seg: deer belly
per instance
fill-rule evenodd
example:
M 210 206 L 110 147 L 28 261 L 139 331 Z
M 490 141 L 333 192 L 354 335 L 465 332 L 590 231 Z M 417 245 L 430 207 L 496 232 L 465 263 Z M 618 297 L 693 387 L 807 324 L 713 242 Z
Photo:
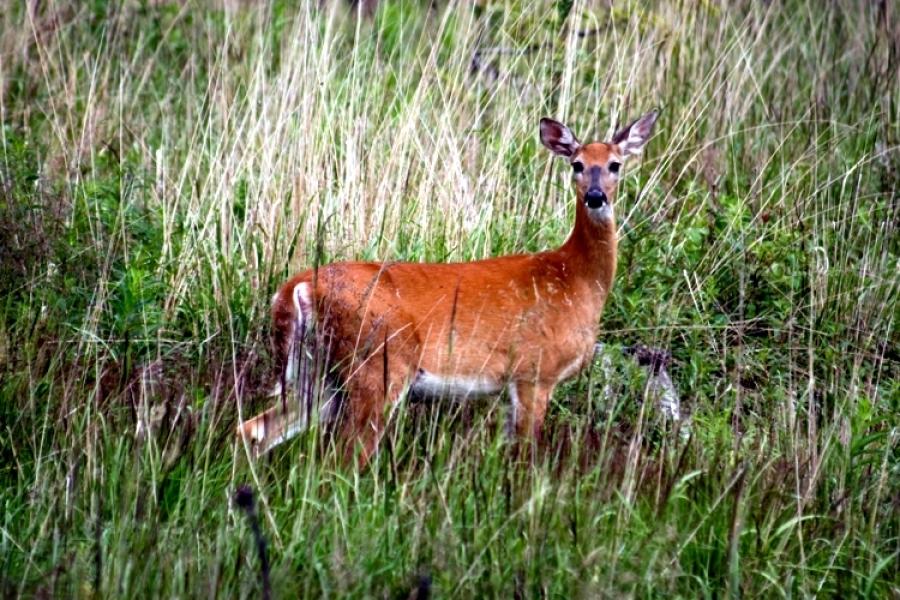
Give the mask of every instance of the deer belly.
M 468 397 L 481 396 L 498 393 L 503 387 L 500 382 L 488 376 L 482 375 L 461 375 L 457 374 L 447 375 L 430 372 L 420 368 L 410 384 L 410 393 L 416 397 L 431 398 L 445 398 L 464 399 Z

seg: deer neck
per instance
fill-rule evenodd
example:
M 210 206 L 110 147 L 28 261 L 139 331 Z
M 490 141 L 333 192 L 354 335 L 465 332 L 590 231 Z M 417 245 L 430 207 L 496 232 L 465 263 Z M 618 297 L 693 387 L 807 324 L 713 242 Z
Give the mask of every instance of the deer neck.
M 611 288 L 616 269 L 617 251 L 617 230 L 614 216 L 611 207 L 608 219 L 594 220 L 589 215 L 583 199 L 578 197 L 575 223 L 571 234 L 559 251 L 563 259 L 574 277 L 583 279 L 597 296 L 602 306 Z

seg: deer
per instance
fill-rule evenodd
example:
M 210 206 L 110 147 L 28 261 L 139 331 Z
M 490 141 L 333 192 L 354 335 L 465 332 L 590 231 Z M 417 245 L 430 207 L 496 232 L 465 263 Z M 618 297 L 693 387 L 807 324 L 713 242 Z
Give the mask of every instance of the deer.
M 364 466 L 376 452 L 390 414 L 403 397 L 468 399 L 507 391 L 511 402 L 507 424 L 515 439 L 538 439 L 553 389 L 592 363 L 601 315 L 613 284 L 617 259 L 616 193 L 625 160 L 641 153 L 653 131 L 659 112 L 653 109 L 616 132 L 610 141 L 582 144 L 565 124 L 549 118 L 540 119 L 540 141 L 550 152 L 570 162 L 575 193 L 575 218 L 571 234 L 559 248 L 533 254 L 518 254 L 461 263 L 337 262 L 299 273 L 281 286 L 272 300 L 274 365 L 281 379 L 274 393 L 282 399 L 266 412 L 238 424 L 236 433 L 254 456 L 262 455 L 306 428 L 313 418 L 311 379 L 318 373 L 310 346 L 317 346 L 330 374 L 327 398 L 319 408 L 318 421 L 330 423 L 341 417 L 336 433 L 348 440 L 346 459 Z M 288 402 L 286 391 L 293 382 L 300 398 Z

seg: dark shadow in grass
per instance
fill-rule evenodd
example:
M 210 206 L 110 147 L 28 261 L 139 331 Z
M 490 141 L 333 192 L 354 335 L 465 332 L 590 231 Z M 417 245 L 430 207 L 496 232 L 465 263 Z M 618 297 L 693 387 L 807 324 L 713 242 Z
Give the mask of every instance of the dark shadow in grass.
M 262 533 L 252 488 L 246 484 L 238 487 L 234 495 L 235 504 L 246 514 L 253 535 L 260 567 L 260 577 L 262 589 L 262 599 L 268 600 L 271 596 L 270 572 L 266 541 Z

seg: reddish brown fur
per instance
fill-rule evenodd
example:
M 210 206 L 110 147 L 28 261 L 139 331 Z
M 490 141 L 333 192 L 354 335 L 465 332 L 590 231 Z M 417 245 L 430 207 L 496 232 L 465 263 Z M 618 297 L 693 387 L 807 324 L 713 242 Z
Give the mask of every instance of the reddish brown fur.
M 279 369 L 285 367 L 297 317 L 293 300 L 296 286 L 306 282 L 314 292 L 317 326 L 328 328 L 331 361 L 339 368 L 346 394 L 345 436 L 362 444 L 361 462 L 365 462 L 375 450 L 383 429 L 386 408 L 394 403 L 421 370 L 444 377 L 480 377 L 500 386 L 510 384 L 519 403 L 514 416 L 518 435 L 538 435 L 554 386 L 590 363 L 598 330 L 598 319 L 612 285 L 616 267 L 617 234 L 612 210 L 618 178 L 607 170 L 609 163 L 622 161 L 623 155 L 616 144 L 593 143 L 578 147 L 570 156 L 572 162 L 583 161 L 586 171 L 595 166 L 602 167 L 601 185 L 611 207 L 606 219 L 593 218 L 584 200 L 589 177 L 576 176 L 576 219 L 571 235 L 558 250 L 450 264 L 340 262 L 294 276 L 280 288 L 272 307 Z M 251 439 L 258 419 L 271 421 L 278 407 L 240 426 L 239 433 Z

